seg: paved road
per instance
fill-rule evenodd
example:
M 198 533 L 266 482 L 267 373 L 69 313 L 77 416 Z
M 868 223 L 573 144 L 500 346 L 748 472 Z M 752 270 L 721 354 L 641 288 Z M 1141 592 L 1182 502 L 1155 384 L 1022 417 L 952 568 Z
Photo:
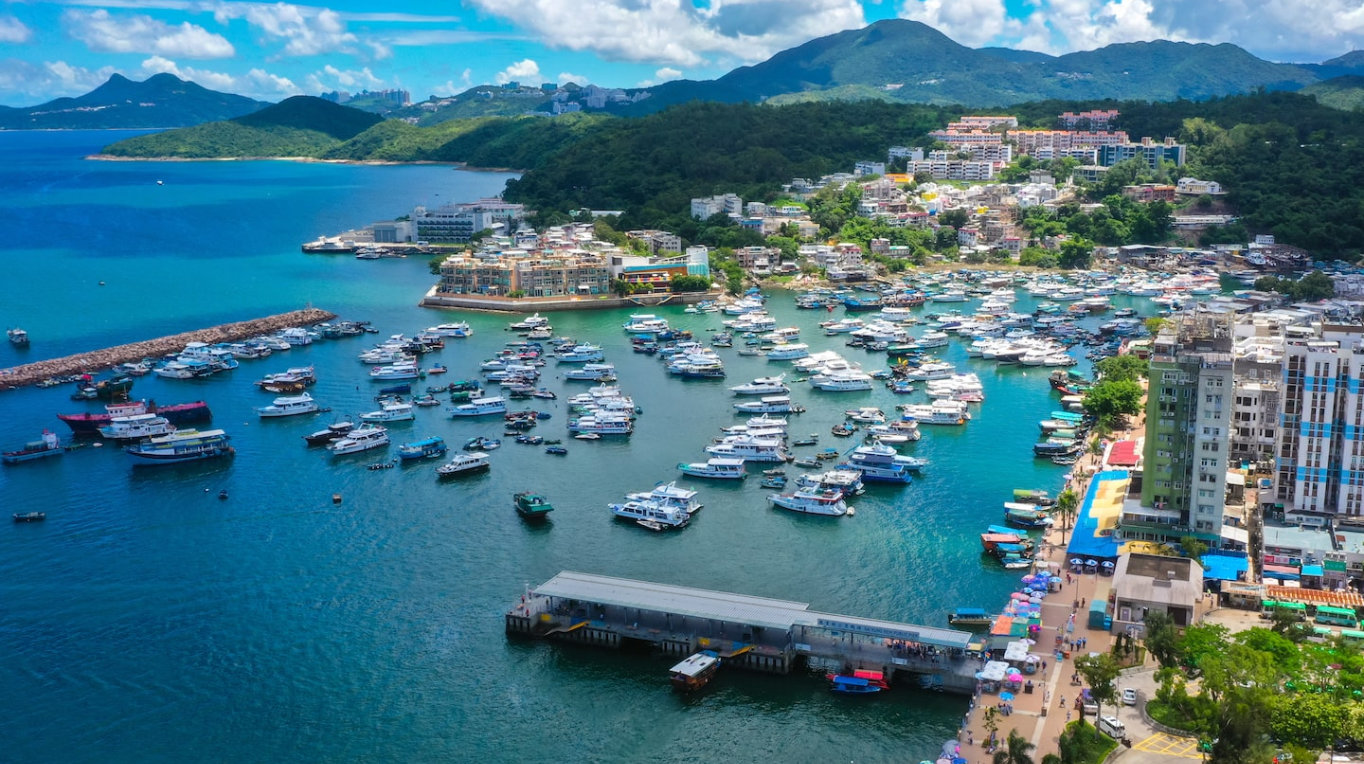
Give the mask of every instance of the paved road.
M 1186 764 L 1190 760 L 1201 761 L 1203 757 L 1197 750 L 1197 738 L 1172 735 L 1158 731 L 1145 722 L 1139 709 L 1149 699 L 1154 697 L 1157 687 L 1152 669 L 1123 672 L 1117 683 L 1119 690 L 1130 687 L 1137 691 L 1138 706 L 1120 706 L 1116 715 L 1126 726 L 1129 739 L 1133 741 L 1132 748 L 1123 753 L 1118 760 L 1122 764 Z M 1104 709 L 1105 715 L 1109 713 L 1108 709 Z

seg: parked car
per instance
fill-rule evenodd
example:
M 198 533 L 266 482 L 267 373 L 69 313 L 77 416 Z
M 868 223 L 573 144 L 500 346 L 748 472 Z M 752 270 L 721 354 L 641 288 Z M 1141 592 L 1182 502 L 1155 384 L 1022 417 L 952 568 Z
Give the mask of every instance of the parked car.
M 1134 688 L 1126 688 L 1121 691 L 1121 701 L 1124 705 L 1133 706 L 1137 704 L 1137 694 Z

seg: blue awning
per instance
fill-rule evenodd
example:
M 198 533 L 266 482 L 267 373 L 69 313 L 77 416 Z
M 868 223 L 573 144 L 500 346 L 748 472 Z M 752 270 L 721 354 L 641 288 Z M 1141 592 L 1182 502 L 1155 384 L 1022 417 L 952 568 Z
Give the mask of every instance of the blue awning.
M 1319 577 L 1323 575 L 1323 569 L 1321 565 L 1303 565 L 1301 568 L 1301 575 L 1306 576 L 1315 576 Z
M 1248 559 L 1243 555 L 1229 555 L 1209 554 L 1204 556 L 1199 560 L 1204 569 L 1204 575 L 1205 579 L 1232 581 L 1238 580 L 1238 574 L 1246 572 L 1248 568 Z

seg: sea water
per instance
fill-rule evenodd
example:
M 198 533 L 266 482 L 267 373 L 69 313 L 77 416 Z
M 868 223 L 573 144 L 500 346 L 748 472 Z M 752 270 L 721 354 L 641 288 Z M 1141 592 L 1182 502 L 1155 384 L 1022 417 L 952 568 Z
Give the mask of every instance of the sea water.
M 978 533 L 1001 518 L 1012 487 L 1057 489 L 1066 469 L 1031 456 L 1038 421 L 1058 406 L 1042 368 L 1003 368 L 971 359 L 957 340 L 941 355 L 982 377 L 987 398 L 966 427 L 923 427 L 923 440 L 902 450 L 930 461 L 921 478 L 907 486 L 869 485 L 851 518 L 806 517 L 771 508 L 756 474 L 744 483 L 679 478 L 676 463 L 699 460 L 720 426 L 738 423 L 727 386 L 791 368 L 724 349 L 729 378 L 711 381 L 670 378 L 656 358 L 633 353 L 620 326 L 629 310 L 550 313 L 556 334 L 600 343 L 642 411 L 632 438 L 583 442 L 567 437 L 565 397 L 590 385 L 565 381 L 551 360 L 541 381 L 561 398 L 512 403 L 553 414 L 535 433 L 565 440 L 565 458 L 505 439 L 486 474 L 441 483 L 431 461 L 367 470 L 396 455 L 397 444 L 434 434 L 456 448 L 475 435 L 502 437 L 499 420 L 451 420 L 443 407 L 419 409 L 415 423 L 394 425 L 389 449 L 336 459 L 300 436 L 373 407 L 377 388 L 355 356 L 376 336 L 316 342 L 202 381 L 138 378 L 132 394 L 166 403 L 205 399 L 238 451 L 233 459 L 139 470 L 112 445 L 0 470 L 0 506 L 7 512 L 45 510 L 47 522 L 0 527 L 0 697 L 11 730 L 0 758 L 26 762 L 271 761 L 910 761 L 932 756 L 955 731 L 967 700 L 902 686 L 871 699 L 834 695 L 817 673 L 777 677 L 724 669 L 705 691 L 682 698 L 668 688 L 669 658 L 505 638 L 502 617 L 524 590 L 568 569 L 810 602 L 813 609 L 940 626 L 955 606 L 999 607 L 1018 579 L 981 556 Z M 414 383 L 417 390 L 468 376 L 510 339 L 507 316 L 416 308 L 433 279 L 423 258 L 369 260 L 299 253 L 301 242 L 429 205 L 495 194 L 509 176 L 433 166 L 385 167 L 271 162 L 103 162 L 82 159 L 126 132 L 0 133 L 1 323 L 30 330 L 30 349 L 0 348 L 0 367 L 314 305 L 375 324 L 382 336 L 467 319 L 476 334 L 422 360 L 446 364 L 450 373 Z M 612 519 L 607 503 L 673 478 L 700 492 L 706 506 L 682 532 L 658 534 Z M 99 408 L 71 400 L 66 387 L 0 392 L 0 446 L 14 447 L 48 428 L 68 434 L 55 413 Z M 810 411 L 790 418 L 792 437 L 818 432 L 821 447 L 854 445 L 829 434 L 846 409 L 925 400 L 887 392 L 823 393 L 798 383 L 792 395 Z M 330 413 L 262 421 L 251 410 L 273 398 L 251 383 L 266 373 L 313 364 L 320 381 L 310 392 Z M 823 312 L 798 311 L 780 291 L 769 301 L 780 326 L 798 325 L 812 350 L 835 349 L 873 369 L 886 361 L 820 332 Z M 543 526 L 524 525 L 513 512 L 512 493 L 544 493 L 557 508 Z M 723 318 L 664 307 L 650 310 L 704 338 Z

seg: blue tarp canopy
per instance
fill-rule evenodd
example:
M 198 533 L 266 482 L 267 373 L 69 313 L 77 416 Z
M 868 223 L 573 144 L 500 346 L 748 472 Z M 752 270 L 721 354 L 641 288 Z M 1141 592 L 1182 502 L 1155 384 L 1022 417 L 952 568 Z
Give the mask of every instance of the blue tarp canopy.
M 1099 535 L 1098 520 L 1092 516 L 1091 509 L 1101 484 L 1109 480 L 1121 480 L 1130 477 L 1127 470 L 1106 470 L 1098 473 L 1092 477 L 1085 495 L 1077 513 L 1075 526 L 1067 550 L 1069 557 L 1112 559 L 1117 557 L 1120 544 L 1111 534 Z
M 1306 576 L 1315 576 L 1319 577 L 1323 575 L 1323 569 L 1321 565 L 1301 565 L 1301 575 Z
M 1248 571 L 1248 559 L 1243 555 L 1229 555 L 1209 554 L 1204 556 L 1199 560 L 1204 569 L 1204 578 L 1226 581 L 1234 581 L 1239 579 L 1238 574 Z

